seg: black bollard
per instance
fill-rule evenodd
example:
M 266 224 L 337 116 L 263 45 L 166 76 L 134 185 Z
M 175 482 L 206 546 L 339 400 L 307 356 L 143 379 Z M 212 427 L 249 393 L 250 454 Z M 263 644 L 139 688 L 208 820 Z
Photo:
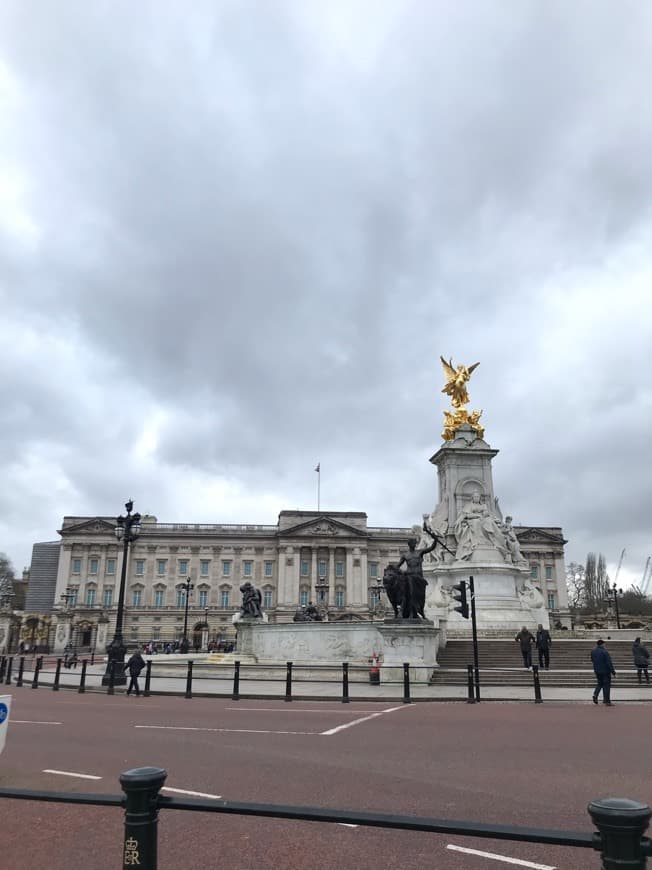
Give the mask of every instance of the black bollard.
M 599 833 L 594 835 L 594 847 L 601 852 L 603 870 L 645 870 L 650 842 L 644 835 L 652 815 L 652 811 L 648 805 L 637 801 L 615 798 L 592 801 L 588 806 L 588 811 Z
M 58 658 L 56 667 L 55 676 L 52 688 L 53 691 L 58 691 L 60 684 L 60 674 L 62 662 L 61 658 Z
M 4 654 L 0 660 L 0 683 L 4 680 L 6 670 L 7 658 Z
M 285 702 L 292 702 L 292 674 L 293 662 L 287 662 L 286 667 L 286 679 Z
M 349 694 L 349 665 L 346 661 L 342 665 L 342 703 L 350 703 Z
M 467 704 L 475 704 L 474 689 L 474 682 L 473 665 L 468 664 L 467 667 Z
M 539 668 L 536 664 L 532 666 L 533 681 L 534 685 L 535 703 L 539 704 L 543 703 L 539 678 Z
M 146 672 L 144 692 L 144 697 L 150 697 L 151 673 L 152 660 L 147 660 L 146 665 Z
M 11 681 L 13 662 L 13 656 L 10 656 L 8 660 L 7 666 L 6 679 L 5 681 L 6 685 L 11 685 Z
M 107 695 L 115 695 L 115 662 L 112 658 L 109 663 L 109 680 L 107 688 Z
M 38 688 L 39 675 L 42 665 L 42 658 L 40 657 L 35 660 L 33 679 L 31 687 L 33 690 Z
M 80 683 L 78 689 L 78 693 L 85 693 L 85 686 L 86 672 L 88 663 L 88 659 L 82 659 L 82 666 L 80 678 Z
M 232 696 L 232 700 L 236 701 L 240 699 L 239 691 L 240 671 L 240 661 L 235 661 L 234 664 L 233 692 Z
M 411 703 L 410 688 L 410 680 L 409 663 L 403 663 L 403 685 L 404 689 L 403 694 L 403 703 Z
M 123 857 L 123 870 L 137 866 L 145 870 L 157 870 L 158 799 L 160 790 L 167 777 L 167 771 L 161 768 L 145 767 L 127 771 L 120 775 L 120 783 L 125 793 L 125 819 Z
M 17 687 L 23 687 L 23 676 L 25 661 L 25 657 L 21 656 L 19 664 L 19 669 L 16 684 Z
M 185 699 L 192 699 L 192 682 L 193 664 L 193 660 L 188 660 L 187 665 L 187 675 L 186 684 Z

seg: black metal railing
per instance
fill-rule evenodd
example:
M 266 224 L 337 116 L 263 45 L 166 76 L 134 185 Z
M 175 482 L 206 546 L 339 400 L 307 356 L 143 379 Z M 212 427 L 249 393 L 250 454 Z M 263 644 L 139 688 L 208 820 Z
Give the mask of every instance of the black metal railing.
M 488 824 L 469 821 L 431 818 L 314 807 L 235 802 L 213 799 L 167 797 L 160 794 L 167 777 L 167 771 L 161 768 L 147 767 L 126 771 L 120 777 L 123 795 L 69 793 L 7 788 L 0 788 L 0 797 L 20 800 L 121 807 L 125 810 L 122 855 L 122 869 L 138 866 L 144 870 L 157 870 L 158 816 L 160 810 L 166 809 L 364 826 L 569 847 L 594 849 L 600 852 L 603 868 L 625 870 L 644 870 L 647 865 L 647 857 L 652 854 L 652 843 L 645 835 L 652 812 L 647 804 L 625 799 L 595 800 L 588 805 L 588 812 L 597 831 L 579 832 Z

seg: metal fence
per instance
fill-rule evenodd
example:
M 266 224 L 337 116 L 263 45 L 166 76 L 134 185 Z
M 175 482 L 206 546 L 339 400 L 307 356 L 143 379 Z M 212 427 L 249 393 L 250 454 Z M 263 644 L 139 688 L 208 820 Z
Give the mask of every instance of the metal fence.
M 590 802 L 587 810 L 597 831 L 581 832 L 538 829 L 462 821 L 323 808 L 235 802 L 213 799 L 168 798 L 160 793 L 168 774 L 163 768 L 145 767 L 126 771 L 120 777 L 123 795 L 69 793 L 5 788 L 0 790 L 0 798 L 102 806 L 123 807 L 125 811 L 122 850 L 122 870 L 136 866 L 146 870 L 157 870 L 158 816 L 160 810 L 166 809 L 328 823 L 333 823 L 513 841 L 569 847 L 593 849 L 601 853 L 602 867 L 606 870 L 643 870 L 647 865 L 647 857 L 652 854 L 652 843 L 645 835 L 652 813 L 648 805 L 636 801 L 615 798 Z

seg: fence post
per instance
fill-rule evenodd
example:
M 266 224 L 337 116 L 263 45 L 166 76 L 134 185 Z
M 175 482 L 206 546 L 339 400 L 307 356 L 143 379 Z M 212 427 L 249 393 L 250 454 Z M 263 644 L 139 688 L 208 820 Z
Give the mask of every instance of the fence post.
M 646 856 L 650 843 L 644 835 L 649 823 L 652 812 L 648 805 L 637 801 L 615 798 L 592 801 L 588 806 L 588 811 L 594 824 L 600 833 L 594 835 L 594 847 L 601 852 L 603 870 L 645 870 L 647 862 Z
M 145 870 L 157 870 L 157 848 L 158 804 L 159 792 L 167 777 L 167 771 L 161 768 L 145 767 L 130 770 L 120 774 L 120 783 L 126 796 L 125 811 L 123 858 L 123 870 L 137 866 Z
M 19 664 L 19 669 L 16 684 L 17 687 L 23 687 L 23 674 L 25 661 L 25 657 L 21 656 Z
M 8 660 L 7 667 L 6 679 L 5 681 L 6 685 L 11 685 L 11 681 L 13 662 L 13 656 L 10 656 Z
M 403 703 L 411 703 L 410 690 L 410 682 L 409 663 L 403 663 Z
M 290 703 L 292 700 L 292 674 L 293 662 L 287 662 L 286 680 L 285 701 Z
M 233 687 L 232 700 L 236 701 L 240 699 L 239 691 L 240 671 L 240 661 L 236 660 L 234 663 L 234 670 Z
M 42 664 L 42 658 L 38 657 L 35 662 L 34 669 L 33 679 L 31 687 L 33 690 L 38 688 L 39 675 Z
M 468 664 L 467 667 L 467 704 L 475 704 L 474 690 L 474 686 L 473 665 Z
M 185 699 L 192 699 L 192 682 L 193 664 L 193 660 L 188 660 L 187 665 L 187 675 L 186 684 Z
M 78 689 L 78 693 L 85 693 L 85 686 L 86 672 L 88 663 L 88 659 L 82 659 L 82 666 L 80 678 L 80 683 Z
M 541 692 L 540 682 L 539 677 L 539 667 L 536 665 L 532 665 L 532 670 L 534 687 L 535 701 L 536 704 L 540 704 L 543 703 Z
M 350 703 L 349 694 L 349 665 L 347 661 L 342 664 L 342 703 Z
M 58 658 L 56 668 L 54 680 L 52 688 L 53 691 L 58 691 L 60 682 L 60 674 L 62 661 L 61 658 Z
M 115 695 L 115 661 L 112 659 L 110 659 L 109 664 L 109 680 L 107 688 L 107 695 Z
M 0 682 L 4 681 L 7 659 L 7 655 L 2 655 L 0 662 Z
M 147 659 L 146 666 L 146 671 L 144 691 L 144 697 L 150 697 L 151 671 L 152 661 Z

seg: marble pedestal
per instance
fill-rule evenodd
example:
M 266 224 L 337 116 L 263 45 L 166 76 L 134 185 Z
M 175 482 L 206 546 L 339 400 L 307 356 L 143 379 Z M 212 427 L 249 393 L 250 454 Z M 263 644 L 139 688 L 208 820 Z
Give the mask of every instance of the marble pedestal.
M 289 661 L 301 666 L 322 665 L 339 666 L 342 662 L 367 667 L 374 653 L 379 656 L 381 664 L 381 678 L 402 679 L 404 662 L 410 664 L 410 679 L 415 682 L 428 682 L 436 666 L 440 631 L 430 620 L 389 620 L 385 622 L 322 622 L 275 624 L 265 624 L 259 621 L 240 620 L 237 624 L 237 655 L 250 656 L 257 664 L 282 665 Z

